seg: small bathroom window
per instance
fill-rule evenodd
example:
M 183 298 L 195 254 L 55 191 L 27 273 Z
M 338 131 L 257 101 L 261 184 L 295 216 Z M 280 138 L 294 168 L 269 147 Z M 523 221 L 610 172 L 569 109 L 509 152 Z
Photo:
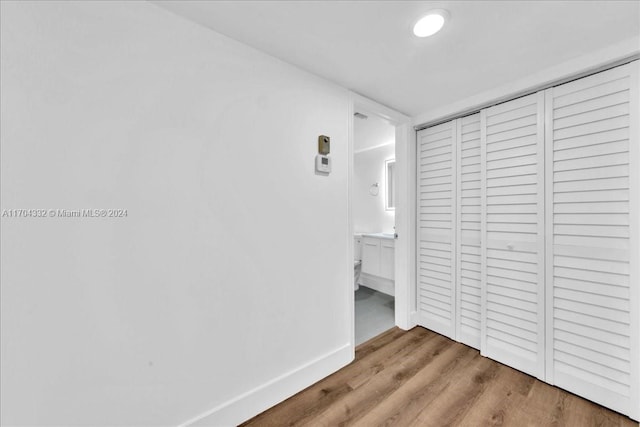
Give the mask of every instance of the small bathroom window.
M 395 184 L 396 180 L 395 171 L 395 159 L 390 159 L 385 161 L 385 210 L 395 210 Z

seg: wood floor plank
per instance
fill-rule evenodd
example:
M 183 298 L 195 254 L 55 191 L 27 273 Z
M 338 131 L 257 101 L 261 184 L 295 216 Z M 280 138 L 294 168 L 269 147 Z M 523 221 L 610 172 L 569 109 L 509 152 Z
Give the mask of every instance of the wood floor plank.
M 408 425 L 415 420 L 428 404 L 442 394 L 450 382 L 454 382 L 467 373 L 464 367 L 479 363 L 482 359 L 478 351 L 457 343 L 451 348 L 457 352 L 456 357 L 448 357 L 448 354 L 443 354 L 439 360 L 421 370 L 402 387 L 397 390 L 378 405 L 364 417 L 354 424 L 359 427 Z
M 368 355 L 377 351 L 382 348 L 383 348 L 392 343 L 401 337 L 408 335 L 413 338 L 417 336 L 425 336 L 427 331 L 404 331 L 400 328 L 394 327 L 367 341 L 356 347 L 355 352 L 355 360 L 362 360 Z
M 562 402 L 563 398 L 566 394 L 559 389 L 550 385 L 540 381 L 536 381 L 533 377 L 529 377 L 531 386 L 528 392 L 520 402 L 520 404 L 512 404 L 508 412 L 504 413 L 503 423 L 507 424 L 516 422 L 517 419 L 526 420 L 535 420 L 535 423 L 527 421 L 523 424 L 528 427 L 533 427 L 536 425 L 560 425 L 559 410 L 562 406 Z M 514 375 L 522 376 L 516 371 Z
M 428 341 L 438 336 L 422 328 L 415 328 L 407 333 L 398 328 L 393 328 L 379 336 L 379 340 L 371 341 L 365 346 L 359 347 L 356 351 L 356 363 L 352 363 L 334 374 L 328 377 L 241 425 L 245 427 L 267 425 L 292 426 L 303 425 L 353 389 L 349 384 L 350 382 L 356 385 L 360 382 L 365 382 L 384 368 L 385 361 L 394 361 L 403 357 Z
M 389 346 L 378 351 L 375 358 L 370 357 L 368 363 L 363 363 L 361 367 L 349 378 L 347 382 L 353 389 L 357 389 L 370 380 L 379 372 L 385 369 L 385 367 L 394 364 L 403 362 L 408 357 L 418 352 L 416 348 L 417 345 L 426 345 L 429 341 L 440 338 L 437 334 L 414 334 L 413 338 L 408 344 L 404 344 L 400 346 Z M 393 348 L 393 352 L 387 350 Z
M 430 364 L 440 354 L 448 350 L 454 352 L 452 341 L 444 337 L 436 335 L 403 359 L 396 359 L 385 365 L 384 369 L 369 379 L 365 387 L 359 387 L 339 401 L 334 403 L 319 416 L 311 420 L 313 425 L 334 426 L 346 426 L 352 424 L 368 412 L 412 377 L 423 367 Z
M 486 359 L 499 366 L 495 379 L 483 391 L 482 395 L 477 398 L 472 409 L 463 418 L 458 421 L 458 425 L 471 427 L 482 426 L 505 426 L 505 418 L 514 407 L 518 407 L 525 400 L 535 379 L 514 369 L 508 367 L 497 362 Z M 517 426 L 522 426 L 527 425 L 527 420 L 523 419 Z
M 557 389 L 558 397 L 553 412 L 553 417 L 550 425 L 566 427 L 615 426 L 629 425 L 625 421 L 632 421 L 627 418 L 606 409 L 601 406 L 560 389 Z M 549 385 L 544 384 L 548 388 L 555 388 Z
M 522 427 L 533 426 L 579 427 L 602 426 L 639 427 L 637 423 L 624 416 L 480 355 L 478 351 L 420 327 L 408 331 L 394 328 L 357 347 L 355 361 L 341 370 L 248 421 L 242 426 L 357 426 L 362 427 L 385 426 L 470 426 L 509 426 Z
M 466 369 L 466 375 L 462 376 L 454 382 L 450 383 L 449 387 L 428 405 L 423 410 L 419 416 L 409 426 L 433 426 L 454 425 L 459 423 L 470 410 L 486 388 L 494 381 L 501 367 L 488 359 L 482 358 L 477 365 L 472 369 Z

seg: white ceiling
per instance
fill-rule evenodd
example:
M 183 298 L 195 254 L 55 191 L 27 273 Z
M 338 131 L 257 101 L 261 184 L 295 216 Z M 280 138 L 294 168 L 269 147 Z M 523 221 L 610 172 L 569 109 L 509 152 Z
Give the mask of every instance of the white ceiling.
M 299 67 L 328 79 L 406 114 L 415 115 L 491 89 L 549 67 L 640 34 L 640 1 L 592 0 L 588 1 L 209 1 L 153 1 L 160 6 Z M 423 39 L 414 38 L 411 31 L 413 25 L 427 10 L 444 7 L 452 16 L 443 30 L 434 36 Z

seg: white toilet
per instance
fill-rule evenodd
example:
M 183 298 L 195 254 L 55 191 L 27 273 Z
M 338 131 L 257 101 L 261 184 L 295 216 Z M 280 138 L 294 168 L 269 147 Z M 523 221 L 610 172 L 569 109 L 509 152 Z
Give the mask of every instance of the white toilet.
M 359 290 L 359 283 L 360 275 L 362 267 L 362 234 L 355 234 L 354 237 L 354 291 Z

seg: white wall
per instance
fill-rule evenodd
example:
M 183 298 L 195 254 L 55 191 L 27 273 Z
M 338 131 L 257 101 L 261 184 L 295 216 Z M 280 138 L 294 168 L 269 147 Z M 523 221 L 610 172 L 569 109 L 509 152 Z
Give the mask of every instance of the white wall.
M 395 211 L 385 209 L 385 160 L 395 158 L 395 146 L 392 144 L 354 154 L 353 191 L 353 204 L 354 226 L 355 232 L 392 232 L 395 224 Z M 370 187 L 375 182 L 379 183 L 378 196 L 372 196 L 369 192 Z
M 352 356 L 348 295 L 353 274 L 348 257 L 347 154 L 349 99 L 346 91 L 145 2 L 1 2 L 1 173 L 2 209 L 37 208 L 48 209 L 127 208 L 127 218 L 2 218 L 1 378 L 2 425 L 174 425 L 210 412 L 203 422 L 213 426 L 237 423 L 347 363 Z M 332 136 L 333 172 L 327 178 L 313 173 L 318 134 Z

